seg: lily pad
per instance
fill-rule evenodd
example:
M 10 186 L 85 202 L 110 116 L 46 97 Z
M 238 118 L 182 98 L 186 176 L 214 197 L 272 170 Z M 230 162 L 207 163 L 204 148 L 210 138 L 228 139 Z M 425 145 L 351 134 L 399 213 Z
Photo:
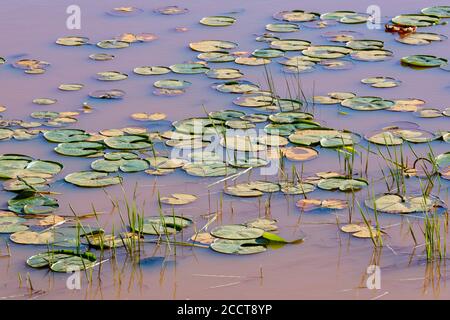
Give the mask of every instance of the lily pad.
M 440 21 L 439 17 L 433 15 L 419 14 L 402 14 L 392 18 L 392 22 L 399 25 L 405 26 L 428 27 L 439 23 Z
M 271 193 L 276 192 L 280 190 L 280 186 L 276 183 L 263 181 L 252 181 L 254 182 L 243 183 L 224 187 L 224 193 L 234 196 L 243 197 L 257 197 L 261 196 L 265 193 Z
M 321 189 L 328 190 L 337 190 L 337 189 L 341 191 L 355 191 L 359 190 L 368 185 L 367 181 L 366 181 L 362 179 L 350 179 L 343 177 L 337 177 L 335 178 L 323 179 L 318 183 L 318 187 Z
M 407 214 L 417 212 L 426 212 L 430 210 L 434 207 L 441 206 L 441 204 L 438 200 L 431 197 L 430 196 L 414 195 L 401 196 L 396 194 L 384 194 L 376 196 L 374 199 L 369 199 L 365 200 L 365 205 L 371 209 L 376 210 L 380 212 L 395 214 Z
M 200 24 L 207 25 L 205 26 L 220 27 L 229 26 L 233 24 L 236 20 L 235 18 L 228 16 L 207 16 L 209 17 L 205 17 L 200 20 Z
M 439 58 L 435 56 L 429 55 L 412 55 L 410 56 L 406 56 L 401 58 L 401 62 L 406 65 L 425 68 L 434 67 L 438 67 L 446 63 L 447 63 L 447 59 Z
M 168 79 L 164 80 L 161 80 L 157 81 L 153 84 L 156 88 L 167 89 L 183 89 L 188 87 L 191 86 L 192 83 L 188 81 L 184 80 Z
M 264 239 L 239 240 L 220 239 L 216 239 L 210 246 L 212 250 L 220 253 L 229 254 L 235 254 L 239 255 L 254 254 L 264 252 L 267 250 L 266 247 L 268 241 Z
M 123 135 L 125 136 L 109 137 L 103 140 L 107 147 L 114 149 L 125 150 L 136 150 L 150 148 L 152 147 L 152 143 L 148 139 L 148 138 L 143 136 L 129 135 Z
M 198 199 L 195 195 L 180 193 L 174 193 L 167 197 L 161 197 L 160 200 L 163 203 L 173 205 L 179 205 L 188 204 L 193 202 Z
M 238 46 L 236 43 L 228 41 L 218 40 L 203 40 L 205 41 L 194 42 L 189 44 L 189 46 L 192 50 L 200 52 L 209 52 L 216 51 L 231 50 L 237 47 Z
M 162 66 L 140 66 L 142 67 L 137 67 L 133 69 L 133 71 L 135 74 L 147 76 L 148 75 L 159 75 L 166 74 L 170 72 L 171 72 L 170 68 Z
M 185 63 L 183 64 L 176 64 L 172 65 L 169 67 L 172 72 L 180 74 L 200 74 L 205 73 L 210 69 L 204 65 L 200 63 Z
M 258 228 L 248 227 L 244 225 L 225 225 L 214 228 L 211 232 L 214 237 L 225 239 L 232 240 L 243 240 L 256 239 L 260 237 L 264 234 L 264 230 Z
M 63 143 L 57 144 L 59 145 L 53 149 L 59 154 L 67 156 L 82 157 L 90 156 L 95 155 L 102 151 L 104 149 L 104 145 L 100 143 L 92 142 L 80 141 L 82 142 L 75 142 Z
M 75 172 L 70 174 L 65 177 L 65 181 L 80 187 L 104 187 L 121 183 L 122 179 L 118 176 L 109 176 L 107 173 L 91 171 L 82 171 L 80 172 Z
M 344 100 L 341 103 L 342 106 L 355 110 L 362 111 L 374 111 L 378 110 L 387 109 L 395 105 L 395 102 L 390 100 L 384 100 L 383 98 L 370 96 L 360 97 L 356 97 Z

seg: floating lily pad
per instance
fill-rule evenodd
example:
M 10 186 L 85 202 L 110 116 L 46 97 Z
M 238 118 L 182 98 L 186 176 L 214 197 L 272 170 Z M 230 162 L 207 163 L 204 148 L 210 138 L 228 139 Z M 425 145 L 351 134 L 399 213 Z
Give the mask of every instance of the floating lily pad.
M 212 63 L 218 63 L 231 62 L 235 60 L 235 56 L 226 51 L 223 51 L 219 52 L 206 52 L 200 53 L 197 57 L 198 59 L 206 61 Z
M 374 111 L 378 110 L 387 109 L 395 105 L 395 102 L 389 100 L 385 100 L 379 97 L 370 97 L 372 96 L 358 97 L 359 96 L 344 100 L 341 103 L 342 106 L 355 110 L 362 111 Z
M 163 6 L 165 7 L 161 7 L 154 10 L 155 12 L 166 15 L 175 15 L 184 14 L 190 11 L 186 8 L 181 7 L 177 6 Z
M 205 73 L 210 69 L 204 65 L 200 63 L 185 63 L 183 64 L 176 64 L 172 65 L 169 67 L 172 72 L 182 74 L 198 74 Z
M 56 99 L 50 98 L 37 98 L 32 100 L 33 103 L 39 105 L 51 105 L 56 103 L 57 101 Z
M 447 63 L 447 59 L 439 58 L 435 56 L 429 55 L 412 55 L 410 56 L 406 56 L 401 58 L 401 62 L 406 65 L 425 68 L 434 67 L 438 67 L 446 63 Z
M 124 41 L 114 40 L 116 39 L 112 39 L 110 40 L 103 40 L 97 43 L 97 45 L 99 48 L 106 49 L 121 49 L 126 48 L 130 46 L 130 43 Z
M 289 11 L 283 11 L 276 13 L 273 17 L 278 20 L 282 20 L 290 22 L 306 22 L 315 20 L 319 18 L 320 14 L 313 12 L 308 12 L 301 10 L 293 10 Z
M 289 148 L 284 148 L 282 151 L 284 156 L 288 159 L 294 161 L 305 161 L 313 159 L 317 157 L 318 157 L 318 153 L 315 149 L 311 148 L 303 147 L 287 147 Z
M 216 239 L 210 246 L 212 250 L 220 253 L 229 254 L 234 254 L 241 255 L 261 253 L 266 251 L 267 240 L 263 239 L 239 240 L 220 239 Z
M 402 196 L 395 194 L 384 194 L 376 196 L 374 199 L 367 199 L 364 204 L 371 209 L 381 212 L 396 214 L 407 214 L 417 212 L 426 212 L 430 210 L 434 207 L 440 206 L 441 204 L 438 200 L 428 196 L 418 195 L 417 196 L 413 195 Z
M 245 222 L 245 225 L 248 227 L 261 229 L 267 232 L 273 232 L 278 230 L 277 224 L 276 226 L 277 221 L 273 219 L 260 218 L 256 218 Z
M 280 190 L 280 186 L 275 183 L 263 181 L 252 181 L 254 182 L 243 183 L 235 185 L 225 187 L 223 192 L 229 195 L 241 197 L 257 197 L 261 196 L 265 193 L 271 193 L 276 192 Z
M 145 234 L 151 235 L 155 235 L 174 234 L 184 228 L 190 226 L 193 222 L 189 219 L 184 217 L 178 216 L 156 216 L 152 217 L 144 218 L 143 221 L 138 222 L 137 225 L 131 227 L 133 231 Z
M 313 192 L 316 188 L 313 184 L 300 182 L 299 183 L 289 182 L 281 182 L 280 184 L 281 190 L 284 194 L 293 195 L 303 195 L 307 193 Z
M 97 73 L 97 80 L 104 81 L 117 81 L 124 80 L 128 78 L 128 75 L 117 71 L 104 71 L 106 72 L 101 72 Z
M 163 203 L 173 205 L 179 205 L 188 204 L 193 202 L 198 199 L 195 195 L 180 193 L 174 193 L 167 197 L 161 197 L 160 200 Z
M 104 142 L 109 148 L 123 150 L 136 150 L 150 148 L 152 147 L 152 143 L 145 137 L 141 136 L 129 135 L 124 136 L 112 137 L 105 138 Z
M 5 233 L 13 233 L 27 230 L 28 226 L 24 225 L 25 219 L 15 216 L 9 216 L 11 217 L 5 216 L 7 217 L 4 216 L 0 217 L 0 233 L 4 234 Z
M 450 18 L 450 6 L 431 6 L 433 7 L 428 7 L 421 10 L 422 13 L 427 15 L 436 16 L 440 18 Z
M 232 79 L 236 79 L 242 77 L 243 75 L 240 71 L 240 70 L 232 68 L 221 68 L 219 69 L 211 69 L 207 72 L 206 73 L 207 77 L 215 79 L 221 79 L 225 80 Z
M 418 32 L 414 33 L 411 33 L 404 36 L 400 36 L 394 39 L 397 41 L 405 44 L 414 45 L 425 45 L 429 44 L 433 42 L 438 42 L 446 40 L 447 38 L 446 36 L 434 33 L 425 33 Z
M 58 144 L 58 146 L 54 148 L 55 152 L 66 156 L 83 157 L 95 155 L 102 151 L 104 149 L 104 145 L 99 143 L 82 141 L 83 142 L 78 142 L 62 143 Z
M 266 30 L 272 32 L 286 33 L 290 32 L 294 32 L 299 30 L 299 26 L 297 24 L 291 23 L 274 23 L 270 24 L 267 24 L 266 26 Z
M 104 187 L 112 185 L 118 184 L 122 181 L 121 177 L 115 176 L 109 176 L 107 173 L 90 171 L 83 171 L 79 172 L 75 172 L 70 174 L 65 177 L 65 181 L 72 184 L 82 187 Z
M 153 84 L 156 88 L 167 89 L 183 89 L 188 87 L 192 85 L 192 83 L 188 81 L 184 80 L 168 79 L 164 80 L 161 80 L 157 81 Z
M 235 18 L 228 16 L 207 16 L 209 17 L 205 17 L 200 20 L 200 24 L 202 24 L 207 26 L 220 27 L 229 26 L 233 24 L 236 20 Z
M 309 57 L 313 58 L 324 59 L 334 59 L 341 58 L 351 53 L 352 49 L 340 46 L 313 45 L 302 51 L 302 54 Z
M 362 179 L 350 179 L 343 177 L 338 177 L 334 178 L 324 179 L 319 182 L 318 186 L 320 189 L 329 190 L 337 190 L 337 189 L 341 191 L 355 191 L 359 190 L 368 185 L 367 181 L 366 181 Z
M 228 41 L 218 40 L 203 40 L 205 41 L 194 42 L 189 44 L 189 46 L 192 50 L 202 52 L 209 52 L 216 51 L 231 50 L 237 47 L 238 46 L 236 43 Z
M 249 227 L 243 225 L 224 225 L 215 228 L 211 231 L 211 235 L 215 237 L 224 239 L 233 240 L 243 240 L 256 239 L 262 236 L 265 230 L 257 228 Z
M 392 18 L 392 22 L 399 25 L 405 26 L 428 27 L 439 23 L 440 21 L 439 17 L 433 15 L 419 14 L 402 14 Z
M 133 69 L 133 72 L 139 75 L 146 75 L 144 76 L 151 75 L 160 75 L 169 73 L 171 71 L 170 68 L 162 66 L 140 66 L 142 67 L 137 67 Z
M 96 61 L 107 61 L 112 60 L 116 57 L 114 55 L 105 53 L 95 53 L 97 54 L 93 54 L 89 55 L 89 58 Z
M 23 191 L 13 198 L 8 201 L 8 209 L 13 212 L 23 214 L 43 214 L 50 213 L 55 210 L 59 207 L 57 200 L 53 198 L 30 191 L 26 190 L 27 191 Z
M 378 76 L 380 77 L 375 77 L 365 78 L 360 81 L 365 84 L 370 84 L 371 87 L 378 88 L 389 88 L 396 87 L 402 82 L 391 77 L 386 77 Z
M 213 177 L 230 175 L 236 173 L 236 169 L 229 167 L 223 162 L 211 162 L 201 162 L 189 163 L 183 166 L 183 170 L 185 170 L 187 174 L 195 176 L 204 177 Z
M 57 38 L 56 43 L 57 44 L 65 46 L 79 46 L 84 45 L 89 43 L 89 38 L 76 36 L 70 36 L 66 37 Z
M 262 49 L 258 49 L 253 51 L 252 54 L 254 57 L 263 58 L 267 58 L 269 59 L 281 57 L 285 55 L 285 53 L 283 50 L 268 48 L 264 48 Z
M 218 91 L 221 92 L 238 94 L 255 92 L 259 91 L 259 86 L 249 81 L 243 80 L 237 80 L 235 81 L 230 81 L 219 83 L 215 83 L 212 87 Z
M 84 131 L 85 130 L 73 129 L 59 129 L 57 130 L 50 130 L 44 133 L 44 138 L 49 141 L 52 142 L 56 143 L 69 142 L 79 142 L 87 140 L 87 139 L 91 136 Z
M 62 84 L 58 86 L 58 89 L 64 91 L 77 91 L 81 90 L 84 86 L 83 84 Z
M 384 61 L 392 57 L 393 56 L 393 52 L 389 50 L 379 49 L 370 49 L 368 50 L 361 50 L 355 51 L 351 53 L 351 58 L 355 60 L 362 61 L 375 62 L 380 61 Z
M 346 47 L 350 48 L 354 50 L 373 50 L 382 49 L 384 45 L 384 42 L 380 40 L 363 40 L 359 39 L 357 40 L 351 40 L 347 42 L 346 43 Z
M 302 212 L 306 212 L 313 211 L 319 209 L 324 209 L 339 210 L 344 209 L 348 207 L 348 203 L 346 200 L 334 199 L 321 200 L 319 199 L 301 199 L 296 202 L 296 206 L 299 207 Z

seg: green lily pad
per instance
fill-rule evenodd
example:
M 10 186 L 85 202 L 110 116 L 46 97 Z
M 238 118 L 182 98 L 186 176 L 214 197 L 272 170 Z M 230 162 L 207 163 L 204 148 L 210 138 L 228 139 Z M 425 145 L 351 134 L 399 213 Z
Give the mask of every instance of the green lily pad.
M 70 174 L 65 177 L 65 181 L 80 187 L 104 187 L 121 183 L 122 179 L 118 176 L 109 176 L 107 173 L 90 171 L 82 171 L 80 172 L 75 172 Z
M 221 239 L 216 239 L 210 246 L 211 249 L 217 252 L 227 254 L 234 254 L 241 255 L 261 253 L 266 251 L 267 240 L 263 239 L 238 240 Z
M 229 26 L 233 24 L 236 20 L 235 18 L 228 16 L 207 16 L 209 17 L 205 17 L 200 20 L 200 24 L 202 24 L 207 26 L 220 27 Z
M 264 48 L 262 49 L 257 49 L 252 52 L 252 55 L 255 57 L 261 58 L 265 58 L 269 59 L 281 57 L 285 55 L 285 52 L 282 50 L 270 48 Z
M 112 160 L 98 159 L 91 163 L 91 168 L 96 171 L 110 173 L 119 171 L 119 168 L 123 172 L 136 172 L 143 171 L 149 168 L 149 165 L 147 161 L 141 159 L 121 160 Z
M 437 56 L 427 55 L 409 55 L 411 56 L 406 56 L 401 58 L 402 63 L 407 65 L 425 68 L 434 67 L 438 67 L 446 63 L 447 63 L 447 59 L 441 58 L 435 57 Z
M 226 186 L 224 189 L 224 193 L 234 196 L 243 197 L 256 197 L 261 196 L 265 193 L 271 193 L 276 192 L 280 190 L 280 186 L 276 183 L 263 181 L 251 181 L 253 182 L 243 183 L 235 185 Z
M 84 157 L 94 155 L 100 153 L 104 149 L 104 145 L 100 143 L 94 142 L 89 142 L 84 141 L 80 142 L 76 142 L 62 143 L 58 144 L 58 146 L 54 148 L 55 152 L 62 155 L 69 156 L 80 157 Z
M 228 52 L 224 51 L 220 51 L 222 52 L 204 52 L 197 55 L 197 58 L 211 63 L 219 63 L 230 62 L 235 61 L 236 57 Z
M 20 193 L 12 199 L 8 200 L 8 209 L 13 212 L 21 214 L 32 214 L 36 213 L 41 214 L 51 213 L 59 207 L 58 202 L 56 199 L 43 195 L 37 193 L 33 191 L 25 190 Z M 35 210 L 39 210 L 39 212 L 35 212 Z
M 395 105 L 395 102 L 390 100 L 385 100 L 379 97 L 374 97 L 370 96 L 360 97 L 357 96 L 352 98 L 343 100 L 341 103 L 342 106 L 355 110 L 362 111 L 374 111 L 378 110 L 387 109 Z
M 428 196 L 418 195 L 410 195 L 402 197 L 402 196 L 395 194 L 383 194 L 377 196 L 373 199 L 369 199 L 365 200 L 365 205 L 371 209 L 376 210 L 380 212 L 395 214 L 407 214 L 417 212 L 427 212 L 433 208 L 441 205 L 438 200 Z
M 236 43 L 228 41 L 218 40 L 203 40 L 205 41 L 194 42 L 189 44 L 189 46 L 192 50 L 200 52 L 207 52 L 218 51 L 231 50 L 237 47 L 238 46 Z
M 104 140 L 106 146 L 113 149 L 126 150 L 136 150 L 150 148 L 152 147 L 152 143 L 148 139 L 147 137 L 132 135 L 124 135 L 126 136 L 109 137 Z
M 299 30 L 299 26 L 297 24 L 293 23 L 270 23 L 272 24 L 267 24 L 265 28 L 266 28 L 267 31 L 274 32 L 285 33 L 298 31 Z
M 155 235 L 174 234 L 186 227 L 190 226 L 193 222 L 189 219 L 184 217 L 178 216 L 157 216 L 145 218 L 141 221 L 137 222 L 136 226 L 131 226 L 131 229 L 135 232 L 151 235 Z
M 14 136 L 14 131 L 10 129 L 4 128 L 0 128 L 0 141 L 3 140 L 7 140 Z
M 290 134 L 288 138 L 290 142 L 301 145 L 310 146 L 319 144 L 323 138 L 332 138 L 341 133 L 337 130 L 317 127 L 317 129 L 311 128 L 313 129 L 300 130 Z
M 265 230 L 257 228 L 249 227 L 242 225 L 224 225 L 215 228 L 210 232 L 214 237 L 231 240 L 243 240 L 256 239 L 262 236 Z
M 50 130 L 45 132 L 44 134 L 44 138 L 48 141 L 56 143 L 71 142 L 79 142 L 87 140 L 87 139 L 91 136 L 84 131 L 85 130 L 73 129 L 58 129 L 56 130 Z
M 97 73 L 97 80 L 104 81 L 117 81 L 124 80 L 128 78 L 128 75 L 117 71 L 104 71 L 106 72 L 101 72 Z
M 12 217 L 6 216 L 8 217 L 0 217 L 0 233 L 4 234 L 5 233 L 13 233 L 27 230 L 28 228 L 27 226 L 23 224 L 27 220 L 19 217 L 10 216 Z
M 200 63 L 185 63 L 183 64 L 176 64 L 172 65 L 169 67 L 172 72 L 180 74 L 200 74 L 205 73 L 210 69 L 204 65 Z
M 259 86 L 249 81 L 243 80 L 237 80 L 235 81 L 230 81 L 218 83 L 213 84 L 212 87 L 218 91 L 221 92 L 238 94 L 255 92 L 259 91 Z
M 280 40 L 275 40 L 270 43 L 270 47 L 274 49 L 277 49 L 285 51 L 299 51 L 307 49 L 311 44 L 311 42 L 305 40 L 295 39 L 282 39 Z
M 142 67 L 137 67 L 133 69 L 133 71 L 135 74 L 147 76 L 150 75 L 159 75 L 166 74 L 170 72 L 171 72 L 170 68 L 162 66 L 140 66 Z
M 57 260 L 56 262 L 50 265 L 50 269 L 55 272 L 67 273 L 68 272 L 76 270 L 84 270 L 93 267 L 96 263 L 88 259 L 86 259 L 80 256 L 71 256 L 73 257 L 69 257 L 62 259 Z
M 106 49 L 121 49 L 126 48 L 130 46 L 130 43 L 123 41 L 121 41 L 112 39 L 110 40 L 103 40 L 97 43 L 97 45 L 99 48 Z
M 190 175 L 202 177 L 213 177 L 230 175 L 236 173 L 236 168 L 228 167 L 225 163 L 221 162 L 211 162 L 199 162 L 189 163 L 183 166 L 183 170 Z
M 392 18 L 392 22 L 399 25 L 405 26 L 428 27 L 439 23 L 440 21 L 439 17 L 433 15 L 419 14 L 402 14 Z
M 193 202 L 198 199 L 195 195 L 180 193 L 174 193 L 169 196 L 160 198 L 161 203 L 163 203 L 173 205 L 181 205 L 188 204 Z
M 350 179 L 343 177 L 338 177 L 334 178 L 330 178 L 321 180 L 318 184 L 319 189 L 330 190 L 337 190 L 337 189 L 341 191 L 355 191 L 359 190 L 368 185 L 367 181 L 366 181 L 362 179 Z
M 389 50 L 379 49 L 367 49 L 365 50 L 360 50 L 352 52 L 350 56 L 351 56 L 352 59 L 360 61 L 366 61 L 371 62 L 384 61 L 392 57 L 393 56 L 393 52 Z
M 70 250 L 51 250 L 34 255 L 28 258 L 26 262 L 30 267 L 35 268 L 49 267 L 53 264 L 60 260 L 71 258 L 75 256 L 81 257 L 91 262 L 97 261 L 95 255 L 89 252 L 78 254 L 74 251 Z
M 450 6 L 431 6 L 433 7 L 428 7 L 421 10 L 422 13 L 427 15 L 436 16 L 440 18 L 450 18 Z
M 317 45 L 313 45 L 302 51 L 302 54 L 308 57 L 322 59 L 334 59 L 341 58 L 351 53 L 352 49 L 345 47 L 339 46 Z
M 293 10 L 289 11 L 283 11 L 276 13 L 273 17 L 278 20 L 282 20 L 290 22 L 306 22 L 316 20 L 320 17 L 320 14 L 313 12 L 308 12 L 301 10 Z
M 363 40 L 359 39 L 357 40 L 353 40 L 346 42 L 346 47 L 350 48 L 354 50 L 373 50 L 382 49 L 384 45 L 384 42 L 380 40 Z
M 62 84 L 58 86 L 58 89 L 62 91 L 77 91 L 81 90 L 84 86 L 83 84 L 77 84 L 74 83 L 70 84 Z
M 89 95 L 91 98 L 100 99 L 121 99 L 125 96 L 125 92 L 122 90 L 116 89 L 112 89 L 110 90 L 99 90 L 89 93 Z
M 192 83 L 188 81 L 182 80 L 171 79 L 167 79 L 165 80 L 161 80 L 157 81 L 153 84 L 155 88 L 168 89 L 184 89 L 192 85 Z
M 240 70 L 232 68 L 219 68 L 217 69 L 211 69 L 207 72 L 206 73 L 207 77 L 215 79 L 220 79 L 224 80 L 235 79 L 242 77 L 243 75 Z
M 396 41 L 406 44 L 411 45 L 426 45 L 434 42 L 438 42 L 446 40 L 447 38 L 446 36 L 434 33 L 427 33 L 417 32 L 395 38 Z
M 293 195 L 299 195 L 309 193 L 314 191 L 315 190 L 315 186 L 313 184 L 305 183 L 280 182 L 281 190 L 284 194 Z

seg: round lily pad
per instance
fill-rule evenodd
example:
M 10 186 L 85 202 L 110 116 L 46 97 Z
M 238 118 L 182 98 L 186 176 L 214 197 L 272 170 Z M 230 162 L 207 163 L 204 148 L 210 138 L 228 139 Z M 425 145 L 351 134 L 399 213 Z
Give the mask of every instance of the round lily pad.
M 245 255 L 246 254 L 254 254 L 264 252 L 267 250 L 266 247 L 267 241 L 264 239 L 239 240 L 220 239 L 216 239 L 210 246 L 212 250 L 220 253 L 229 254 Z
M 218 238 L 233 240 L 241 240 L 256 239 L 262 236 L 264 232 L 264 230 L 258 228 L 248 227 L 244 225 L 224 225 L 215 228 L 211 231 L 211 235 Z
M 45 132 L 44 134 L 44 138 L 49 141 L 52 142 L 56 143 L 71 142 L 79 142 L 87 140 L 87 139 L 91 136 L 84 131 L 85 130 L 73 129 L 60 129 L 56 130 L 50 130 Z
M 183 89 L 188 87 L 191 86 L 192 83 L 188 81 L 184 80 L 168 79 L 164 80 L 161 80 L 157 81 L 153 84 L 156 88 L 169 89 Z
M 421 10 L 422 13 L 427 15 L 436 16 L 440 18 L 450 18 L 450 6 L 431 6 L 433 7 L 428 7 Z
M 374 111 L 378 110 L 387 109 L 395 105 L 395 102 L 389 100 L 385 100 L 379 97 L 364 96 L 366 97 L 355 97 L 341 101 L 341 105 L 354 110 L 363 111 Z
M 427 68 L 432 67 L 438 67 L 446 63 L 447 63 L 447 59 L 439 58 L 435 56 L 429 55 L 413 55 L 409 56 L 406 56 L 401 58 L 401 62 L 406 65 L 410 65 L 411 66 Z
M 160 200 L 163 203 L 173 205 L 181 205 L 188 204 L 193 202 L 198 199 L 195 195 L 180 193 L 174 193 L 169 196 L 165 197 L 161 197 Z
M 0 233 L 13 233 L 26 230 L 28 229 L 27 225 L 22 224 L 27 220 L 19 217 L 12 216 L 10 217 L 0 217 Z
M 183 166 L 183 170 L 185 170 L 187 174 L 195 176 L 204 177 L 213 177 L 230 175 L 236 173 L 236 169 L 229 167 L 223 162 L 211 162 L 199 162 L 189 163 Z
M 276 183 L 264 181 L 253 181 L 251 182 L 228 186 L 224 188 L 224 193 L 234 196 L 243 197 L 256 197 L 261 196 L 265 193 L 271 193 L 276 192 L 280 190 L 280 186 Z
M 236 20 L 235 18 L 228 16 L 207 16 L 209 17 L 205 17 L 200 20 L 200 24 L 207 25 L 205 26 L 220 27 L 229 26 L 233 24 Z
M 204 65 L 200 63 L 185 63 L 183 64 L 176 64 L 172 65 L 169 67 L 172 72 L 182 74 L 200 74 L 205 73 L 210 69 Z
M 430 210 L 434 207 L 439 205 L 439 201 L 435 199 L 428 196 L 416 195 L 412 195 L 402 196 L 395 194 L 384 194 L 376 196 L 374 199 L 369 199 L 365 200 L 365 205 L 371 209 L 381 212 L 396 214 L 407 214 L 417 212 L 426 212 Z
M 220 68 L 216 69 L 211 69 L 207 72 L 206 73 L 207 77 L 215 79 L 221 79 L 225 80 L 232 79 L 236 79 L 242 77 L 243 75 L 240 70 L 232 68 Z
M 359 179 L 350 179 L 342 177 L 338 177 L 334 178 L 324 179 L 319 182 L 318 186 L 320 189 L 329 190 L 335 190 L 337 189 L 341 191 L 355 191 L 359 190 L 368 185 L 368 184 L 365 180 Z
M 405 26 L 428 27 L 439 23 L 440 21 L 439 17 L 433 15 L 419 14 L 402 14 L 392 18 L 392 22 L 399 25 Z
M 142 67 L 137 67 L 133 69 L 133 72 L 139 75 L 146 75 L 144 76 L 151 75 L 160 75 L 169 73 L 171 71 L 170 68 L 162 66 L 140 66 Z
M 79 142 L 75 142 L 63 143 L 57 144 L 59 145 L 53 149 L 59 154 L 67 156 L 82 157 L 90 156 L 95 155 L 102 151 L 104 149 L 104 145 L 100 143 L 94 142 L 90 142 L 83 141 Z
M 194 42 L 189 44 L 189 46 L 192 50 L 202 52 L 209 52 L 216 51 L 231 50 L 237 47 L 238 46 L 236 43 L 228 41 L 218 40 L 203 40 L 205 41 Z
M 148 138 L 143 136 L 129 135 L 123 135 L 125 136 L 109 137 L 103 140 L 107 147 L 114 149 L 125 150 L 136 150 L 150 148 L 152 147 L 152 143 L 148 139 Z
M 286 33 L 290 32 L 294 32 L 299 30 L 299 26 L 297 24 L 293 23 L 272 23 L 266 25 L 266 30 L 272 32 Z
M 65 181 L 72 184 L 82 187 L 104 187 L 112 185 L 118 184 L 122 181 L 121 177 L 115 176 L 109 176 L 107 173 L 91 171 L 83 171 L 79 172 L 75 172 L 70 174 L 65 177 Z

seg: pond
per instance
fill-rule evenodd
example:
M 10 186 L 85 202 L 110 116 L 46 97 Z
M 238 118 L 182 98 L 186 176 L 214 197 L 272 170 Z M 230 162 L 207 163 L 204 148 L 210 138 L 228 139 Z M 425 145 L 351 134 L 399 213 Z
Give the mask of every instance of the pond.
M 318 1 L 303 3 L 287 0 L 212 1 L 134 1 L 132 5 L 116 0 L 105 3 L 86 1 L 24 1 L 2 4 L 0 66 L 0 223 L 0 297 L 7 299 L 438 299 L 450 299 L 446 289 L 450 163 L 449 40 L 450 3 L 434 0 L 426 9 L 421 1 L 379 1 L 376 7 L 369 1 Z

